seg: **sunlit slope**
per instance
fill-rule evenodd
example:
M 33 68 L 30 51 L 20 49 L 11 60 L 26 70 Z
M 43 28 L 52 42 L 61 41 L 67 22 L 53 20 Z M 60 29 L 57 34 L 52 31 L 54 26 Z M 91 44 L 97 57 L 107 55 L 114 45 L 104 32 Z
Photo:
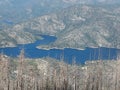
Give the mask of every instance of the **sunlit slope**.
M 29 21 L 18 24 L 11 28 L 5 31 L 7 33 L 12 33 L 10 34 L 17 33 L 15 34 L 22 32 L 30 33 L 34 38 L 35 36 L 34 32 L 35 33 L 51 35 L 55 35 L 57 37 L 57 41 L 51 45 L 49 46 L 62 48 L 67 47 L 75 48 L 88 47 L 96 47 L 100 46 L 105 47 L 117 47 L 117 43 L 119 43 L 120 35 L 119 36 L 120 30 L 119 31 L 120 21 L 120 7 L 118 6 L 101 6 L 83 5 L 75 5 L 77 6 L 70 7 L 55 13 L 53 13 L 39 17 L 32 19 Z M 25 34 L 26 36 L 28 35 L 26 34 Z

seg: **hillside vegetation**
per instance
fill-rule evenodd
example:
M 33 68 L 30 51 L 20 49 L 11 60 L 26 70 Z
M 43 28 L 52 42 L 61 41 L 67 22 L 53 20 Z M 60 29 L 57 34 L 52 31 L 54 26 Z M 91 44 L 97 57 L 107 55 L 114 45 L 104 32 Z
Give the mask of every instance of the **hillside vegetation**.
M 16 25 L 11 28 L 2 31 L 0 32 L 5 33 L 5 36 L 10 38 L 13 45 L 17 43 L 23 43 L 23 42 L 20 41 L 24 41 L 24 43 L 32 42 L 33 41 L 37 40 L 38 38 L 36 39 L 36 34 L 33 33 L 35 33 L 51 35 L 53 35 L 57 37 L 57 39 L 53 44 L 48 46 L 49 47 L 56 47 L 61 48 L 68 47 L 75 48 L 94 47 L 117 47 L 119 48 L 120 46 L 115 46 L 120 44 L 117 44 L 120 43 L 120 32 L 119 28 L 120 24 L 120 7 L 118 6 L 113 6 L 105 5 L 107 6 L 101 5 L 97 6 L 93 5 L 77 5 L 65 9 L 58 12 L 46 15 L 33 19 L 29 20 L 31 21 L 21 23 Z M 5 41 L 0 43 L 0 46 L 4 46 L 4 43 L 8 41 L 9 43 L 9 40 L 5 38 L 5 39 L 0 38 L 1 39 Z M 117 41 L 118 43 L 114 43 Z M 22 40 L 20 38 L 22 37 Z M 21 34 L 16 34 L 19 33 Z

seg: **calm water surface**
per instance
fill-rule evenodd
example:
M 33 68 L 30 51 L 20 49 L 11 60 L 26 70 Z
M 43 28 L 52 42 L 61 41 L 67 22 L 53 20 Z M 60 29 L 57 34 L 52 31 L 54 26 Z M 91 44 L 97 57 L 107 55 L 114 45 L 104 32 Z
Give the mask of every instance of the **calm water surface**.
M 0 53 L 3 53 L 8 56 L 14 57 L 18 57 L 18 56 L 20 53 L 21 49 L 25 48 L 24 49 L 25 53 L 25 57 L 30 58 L 39 58 L 46 57 L 48 56 L 59 60 L 63 58 L 64 58 L 65 61 L 71 64 L 75 58 L 76 62 L 76 63 L 80 63 L 83 64 L 86 62 L 84 61 L 91 60 L 96 60 L 100 59 L 105 60 L 109 60 L 116 59 L 117 55 L 117 52 L 120 52 L 120 50 L 113 48 L 107 48 L 103 47 L 97 48 L 85 48 L 85 50 L 80 50 L 69 48 L 65 48 L 64 50 L 60 49 L 53 49 L 47 50 L 35 48 L 39 45 L 44 45 L 54 42 L 57 38 L 53 36 L 41 35 L 44 39 L 36 41 L 36 42 L 29 44 L 23 44 L 25 45 L 21 44 L 17 45 L 17 47 L 10 47 L 4 48 L 0 48 Z

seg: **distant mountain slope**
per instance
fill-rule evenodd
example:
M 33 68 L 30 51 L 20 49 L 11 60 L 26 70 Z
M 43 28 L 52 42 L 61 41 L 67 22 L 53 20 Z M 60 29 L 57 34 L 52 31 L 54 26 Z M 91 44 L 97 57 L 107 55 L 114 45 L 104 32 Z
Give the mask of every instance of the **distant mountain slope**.
M 107 47 L 117 47 L 117 45 L 116 40 L 119 44 L 120 38 L 120 7 L 118 6 L 109 8 L 109 6 L 101 6 L 83 5 L 75 5 L 77 6 L 70 7 L 64 10 L 62 10 L 59 12 L 46 15 L 33 19 L 30 21 L 15 25 L 11 30 L 5 30 L 6 33 L 12 33 L 10 34 L 21 32 L 27 32 L 29 38 L 29 33 L 32 37 L 35 37 L 35 34 L 32 33 L 35 32 L 42 34 L 54 35 L 58 38 L 56 42 L 49 46 L 50 47 L 56 47 L 61 48 L 68 47 L 75 48 L 94 47 L 100 47 L 98 46 Z M 34 40 L 36 39 L 34 38 L 33 38 Z M 16 39 L 15 37 L 14 40 Z M 27 40 L 26 43 L 28 42 Z
M 49 13 L 54 12 L 58 10 L 62 9 L 71 5 L 73 4 L 69 3 L 66 3 L 60 0 L 0 0 L 0 29 L 2 29 L 6 27 L 7 25 L 7 27 L 11 25 L 8 23 L 9 21 L 13 23 L 11 24 L 14 24 L 22 22 L 30 19 L 33 18 L 44 15 Z
M 79 4 L 93 4 L 91 5 L 98 4 L 116 4 L 114 3 L 120 4 L 120 1 L 118 0 L 0 0 L 0 17 L 1 15 L 3 19 L 7 20 L 11 20 L 15 23 L 17 23 L 26 19 L 29 20 L 27 19 L 33 18 L 38 16 L 43 15 L 59 10 L 72 5 Z
M 24 30 L 16 31 L 11 31 L 13 32 L 8 31 L 10 32 L 3 30 L 1 31 L 0 32 L 0 47 L 14 47 L 18 44 L 22 44 L 31 43 L 37 40 L 37 39 L 41 39 L 41 37 L 39 36 L 37 36 L 31 33 L 23 31 Z
M 120 23 L 120 11 L 119 13 L 120 7 L 108 9 L 106 6 L 106 8 L 102 7 L 87 6 L 83 5 L 84 6 L 76 6 L 62 12 L 60 13 L 62 14 L 58 14 L 58 17 L 62 19 L 59 20 L 63 20 L 65 26 L 64 30 L 60 33 L 58 35 L 58 39 L 53 45 L 57 46 L 58 47 L 71 47 L 75 48 L 86 47 L 100 47 L 98 46 L 107 47 L 116 47 L 116 39 L 119 43 L 120 41 L 120 27 L 119 29 Z

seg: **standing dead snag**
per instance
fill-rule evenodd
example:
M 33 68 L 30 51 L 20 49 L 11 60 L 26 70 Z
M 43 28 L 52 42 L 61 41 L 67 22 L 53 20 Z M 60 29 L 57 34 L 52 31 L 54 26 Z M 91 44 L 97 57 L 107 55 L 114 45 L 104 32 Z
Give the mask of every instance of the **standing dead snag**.
M 8 68 L 10 68 L 9 61 L 8 57 L 4 55 L 0 55 L 0 82 L 1 80 L 0 84 L 0 88 L 3 88 L 5 90 L 9 90 L 10 88 L 10 75 L 9 77 L 10 73 L 10 69 Z
M 24 66 L 24 58 L 25 60 L 24 54 L 24 50 L 21 50 L 21 52 L 19 56 L 19 58 L 17 70 L 18 71 L 17 74 L 17 87 L 16 85 L 17 90 L 23 90 L 24 86 L 23 77 L 23 71 L 25 67 Z
M 115 76 L 114 74 L 115 80 L 115 88 L 114 86 L 115 90 L 119 90 L 120 88 L 120 60 L 119 56 L 120 57 L 118 52 L 117 60 L 117 64 L 115 68 Z

